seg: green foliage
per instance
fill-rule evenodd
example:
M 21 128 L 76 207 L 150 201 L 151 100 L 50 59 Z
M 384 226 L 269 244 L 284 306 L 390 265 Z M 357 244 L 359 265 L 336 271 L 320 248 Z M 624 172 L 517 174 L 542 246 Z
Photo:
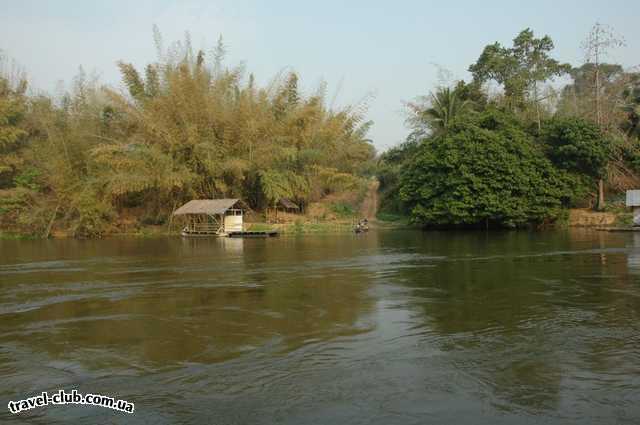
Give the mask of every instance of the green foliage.
M 110 204 L 103 200 L 99 200 L 100 198 L 96 193 L 90 190 L 85 190 L 74 197 L 70 210 L 74 220 L 71 229 L 73 237 L 84 238 L 92 238 L 99 237 L 106 233 L 113 218 L 113 210 Z
M 0 226 L 12 233 L 16 233 L 29 236 L 42 236 L 47 223 L 48 211 L 49 204 L 35 191 L 25 187 L 17 187 L 10 189 L 0 191 Z
M 376 216 L 377 220 L 382 222 L 400 224 L 406 224 L 408 216 L 404 215 L 385 212 L 379 212 Z
M 633 73 L 628 76 L 625 87 L 622 92 L 623 105 L 622 110 L 626 115 L 626 119 L 622 122 L 621 127 L 623 131 L 630 136 L 637 138 L 640 138 L 640 73 Z
M 23 160 L 20 154 L 26 140 L 27 132 L 21 126 L 24 120 L 26 111 L 26 99 L 24 95 L 26 88 L 26 82 L 20 81 L 17 86 L 13 86 L 8 79 L 0 75 L 0 189 L 10 187 L 16 173 L 22 164 Z M 0 65 L 2 65 L 1 60 L 0 56 Z
M 454 89 L 440 90 L 416 104 L 409 104 L 410 122 L 414 131 L 407 141 L 414 149 L 396 148 L 381 156 L 378 169 L 382 192 L 382 211 L 396 213 L 409 210 L 417 223 L 432 225 L 466 225 L 494 223 L 508 227 L 556 219 L 562 216 L 560 207 L 593 204 L 596 179 L 606 179 L 608 191 L 623 190 L 640 185 L 640 141 L 637 137 L 639 117 L 638 74 L 626 72 L 617 64 L 589 63 L 575 69 L 550 57 L 554 44 L 550 37 L 535 38 L 533 31 L 526 29 L 515 38 L 510 48 L 497 43 L 487 46 L 475 64 L 468 67 L 474 78 L 470 85 L 460 81 Z M 547 81 L 569 72 L 574 82 L 564 88 L 558 101 L 555 89 L 540 87 Z M 439 105 L 455 104 L 452 100 L 472 101 L 471 107 L 457 114 L 447 114 L 454 109 Z M 504 88 L 504 93 L 490 96 L 483 91 L 482 84 L 493 80 Z M 530 135 L 535 135 L 537 143 L 533 143 Z
M 29 235 L 21 233 L 16 233 L 6 232 L 0 231 L 0 240 L 26 240 L 37 239 L 37 238 L 31 235 Z
M 290 198 L 303 205 L 337 191 L 358 189 L 364 180 L 360 175 L 372 162 L 375 150 L 367 136 L 371 123 L 365 120 L 366 102 L 337 109 L 328 107 L 323 86 L 313 94 L 303 94 L 298 74 L 291 72 L 262 87 L 257 85 L 254 77 L 245 78 L 242 67 L 226 68 L 223 62 L 225 50 L 220 39 L 210 62 L 203 51 L 194 52 L 188 37 L 164 50 L 159 32 L 153 29 L 160 60 L 149 64 L 141 71 L 125 61 L 118 64 L 128 95 L 105 88 L 81 70 L 68 91 L 58 99 L 25 95 L 26 84 L 10 84 L 8 79 L 0 77 L 0 190 L 5 189 L 14 194 L 0 201 L 0 222 L 3 227 L 16 226 L 46 235 L 49 228 L 66 230 L 79 237 L 96 237 L 116 229 L 119 224 L 128 229 L 133 225 L 164 223 L 174 207 L 194 198 L 239 197 L 256 211 L 272 205 L 282 198 Z
M 355 217 L 355 212 L 353 206 L 347 203 L 340 202 L 336 202 L 331 204 L 331 211 L 339 217 L 344 218 Z
M 261 232 L 270 231 L 274 230 L 273 226 L 269 224 L 265 223 L 251 223 L 248 230 L 253 231 L 257 231 Z
M 627 132 L 632 125 L 633 116 L 628 114 L 633 112 L 633 108 L 628 108 L 633 103 L 628 96 L 633 86 L 633 74 L 626 73 L 621 65 L 605 63 L 596 64 L 592 63 L 587 63 L 579 67 L 574 68 L 569 72 L 573 81 L 562 89 L 557 108 L 558 114 L 562 116 L 579 117 L 599 124 L 602 130 L 615 130 L 618 126 Z M 596 86 L 600 87 L 596 91 Z
M 296 220 L 295 221 L 292 228 L 292 233 L 296 234 L 300 234 L 303 233 L 304 229 L 304 226 L 300 219 Z
M 25 188 L 14 188 L 16 189 L 4 190 L 0 191 L 0 217 L 12 212 L 20 211 L 27 203 L 32 193 L 33 192 Z
M 496 81 L 504 87 L 506 97 L 511 108 L 522 108 L 530 91 L 535 88 L 535 84 L 566 73 L 571 69 L 570 64 L 563 64 L 549 56 L 554 47 L 554 43 L 550 37 L 535 38 L 532 30 L 526 28 L 514 39 L 512 47 L 503 47 L 499 42 L 486 46 L 476 63 L 470 66 L 469 70 L 477 82 Z
M 380 196 L 380 210 L 387 213 L 404 215 L 408 214 L 407 207 L 400 197 L 399 193 L 401 181 L 401 174 L 409 162 L 417 154 L 420 143 L 417 139 L 417 133 L 413 133 L 407 141 L 396 147 L 390 149 L 380 156 L 377 166 L 377 177 L 380 184 L 379 188 Z
M 547 154 L 553 163 L 561 169 L 595 178 L 603 177 L 611 152 L 611 142 L 600 130 L 595 124 L 578 118 L 558 118 L 546 123 L 542 133 L 541 140 L 547 145 Z
M 22 187 L 27 188 L 32 190 L 36 190 L 40 189 L 39 178 L 41 174 L 39 170 L 35 168 L 31 167 L 27 167 L 19 174 L 14 178 L 14 183 L 16 187 Z
M 60 99 L 26 94 L 27 81 L 0 75 L 0 227 L 42 236 L 52 228 L 69 230 L 78 237 L 95 237 L 113 230 L 133 213 L 133 225 L 164 223 L 174 207 L 192 198 L 240 197 L 257 211 L 288 197 L 303 206 L 328 194 L 345 191 L 362 193 L 372 175 L 380 181 L 381 217 L 410 214 L 416 222 L 429 225 L 483 225 L 520 226 L 561 217 L 560 208 L 592 199 L 595 178 L 605 177 L 609 190 L 637 187 L 640 181 L 640 74 L 627 71 L 617 64 L 589 63 L 574 69 L 552 58 L 553 42 L 548 36 L 537 39 L 529 28 L 520 33 L 509 48 L 497 43 L 487 46 L 470 69 L 474 80 L 439 88 L 409 104 L 412 133 L 405 143 L 377 157 L 367 134 L 372 124 L 365 119 L 367 101 L 341 108 L 329 107 L 324 84 L 314 92 L 305 92 L 299 75 L 290 71 L 262 87 L 251 73 L 247 78 L 242 67 L 229 68 L 224 65 L 225 48 L 221 39 L 211 55 L 192 49 L 189 37 L 164 49 L 159 31 L 153 29 L 159 59 L 138 70 L 126 62 L 117 63 L 128 95 L 105 88 L 81 71 Z M 559 102 L 550 88 L 542 94 L 539 85 L 569 71 L 573 81 L 560 92 Z M 490 95 L 482 85 L 491 79 L 502 85 L 505 93 Z M 353 206 L 333 205 L 334 212 L 342 216 L 354 215 Z
M 296 175 L 290 172 L 283 173 L 272 170 L 262 170 L 259 172 L 262 191 L 265 197 L 268 201 L 270 205 L 274 205 L 280 198 L 290 198 L 294 196 L 293 186 Z
M 572 68 L 569 73 L 574 83 L 566 86 L 563 90 L 567 92 L 571 91 L 578 96 L 591 96 L 593 89 L 595 74 L 597 70 L 599 73 L 599 77 L 604 85 L 611 84 L 625 72 L 622 66 L 618 64 L 611 64 L 601 63 L 598 67 L 593 63 L 586 63 L 581 66 L 576 68 Z
M 447 87 L 437 89 L 426 98 L 420 98 L 416 101 L 408 104 L 410 110 L 413 115 L 409 120 L 414 129 L 419 130 L 423 128 L 433 134 L 445 133 L 455 125 L 456 121 L 470 113 L 472 109 L 472 101 L 461 98 L 457 90 Z
M 473 119 L 460 123 L 445 135 L 424 141 L 416 156 L 402 176 L 401 195 L 403 200 L 411 206 L 412 220 L 423 225 L 483 225 L 488 223 L 508 227 L 515 227 L 552 220 L 560 215 L 563 202 L 570 198 L 563 176 L 555 170 L 528 134 L 523 131 L 512 118 L 496 111 L 488 111 Z
M 252 207 L 259 209 L 273 204 L 283 197 L 295 199 L 304 204 L 329 192 L 353 185 L 363 164 L 373 158 L 373 148 L 365 136 L 370 124 L 363 120 L 364 104 L 337 110 L 327 109 L 322 91 L 306 97 L 300 91 L 298 74 L 290 73 L 267 88 L 258 88 L 252 76 L 245 82 L 240 68 L 228 69 L 223 67 L 224 46 L 219 43 L 212 66 L 208 64 L 202 51 L 194 54 L 187 39 L 184 44 L 177 44 L 162 56 L 164 61 L 147 66 L 145 79 L 130 64 L 120 63 L 121 71 L 133 101 L 111 93 L 111 97 L 139 123 L 132 136 L 168 157 L 177 173 L 172 193 L 182 201 L 184 196 L 206 198 L 232 196 L 245 198 Z

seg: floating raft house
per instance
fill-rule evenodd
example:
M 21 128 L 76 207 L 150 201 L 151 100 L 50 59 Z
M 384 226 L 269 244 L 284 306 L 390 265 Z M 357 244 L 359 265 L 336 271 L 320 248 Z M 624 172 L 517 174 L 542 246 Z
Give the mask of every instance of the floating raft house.
M 244 212 L 248 209 L 245 203 L 238 199 L 204 199 L 200 200 L 192 200 L 179 208 L 172 214 L 175 216 L 183 216 L 187 218 L 186 226 L 182 230 L 182 235 L 195 237 L 202 236 L 254 237 L 270 237 L 279 234 L 275 231 L 245 231 L 243 220 Z

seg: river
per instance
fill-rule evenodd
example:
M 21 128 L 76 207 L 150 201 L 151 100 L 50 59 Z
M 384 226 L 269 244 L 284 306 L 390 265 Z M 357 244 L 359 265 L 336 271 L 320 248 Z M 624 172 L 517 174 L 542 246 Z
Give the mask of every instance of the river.
M 639 423 L 640 414 L 640 235 L 579 230 L 547 232 L 432 232 L 379 230 L 362 235 L 326 235 L 264 239 L 141 239 L 0 241 L 0 398 L 2 423 L 28 423 L 239 424 L 568 424 Z M 133 415 L 90 406 L 47 406 L 12 415 L 6 407 L 8 402 L 60 389 L 107 395 L 135 403 Z

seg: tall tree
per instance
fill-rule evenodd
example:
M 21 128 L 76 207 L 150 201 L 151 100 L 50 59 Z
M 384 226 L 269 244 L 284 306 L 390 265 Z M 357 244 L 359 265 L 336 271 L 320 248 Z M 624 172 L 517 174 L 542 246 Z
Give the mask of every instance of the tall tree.
M 468 67 L 475 81 L 482 83 L 491 80 L 495 81 L 503 86 L 508 107 L 515 111 L 524 109 L 528 101 L 532 100 L 536 109 L 538 128 L 541 124 L 539 85 L 554 77 L 563 75 L 571 69 L 570 64 L 563 64 L 549 56 L 554 47 L 554 43 L 550 37 L 535 38 L 533 31 L 527 28 L 521 32 L 514 38 L 512 47 L 504 47 L 499 42 L 486 46 L 476 63 Z
M 616 37 L 610 28 L 597 22 L 591 30 L 583 43 L 583 47 L 585 54 L 586 63 L 593 63 L 594 70 L 593 75 L 593 85 L 595 105 L 595 121 L 598 126 L 604 130 L 608 130 L 604 124 L 602 110 L 602 61 L 610 52 L 614 48 L 624 45 L 624 41 L 620 38 Z M 601 210 L 605 207 L 604 188 L 604 180 L 600 179 L 598 185 L 598 197 L 597 208 Z
M 595 81 L 596 66 L 592 63 L 586 63 L 581 66 L 572 69 L 569 73 L 573 81 L 562 89 L 561 97 L 558 109 L 562 114 L 578 116 L 589 119 L 596 123 L 596 110 L 594 106 L 596 102 Z M 618 106 L 618 98 L 623 87 L 620 83 L 625 74 L 623 67 L 618 64 L 603 63 L 599 65 L 600 89 L 597 94 L 600 98 L 600 115 L 603 123 L 610 122 Z

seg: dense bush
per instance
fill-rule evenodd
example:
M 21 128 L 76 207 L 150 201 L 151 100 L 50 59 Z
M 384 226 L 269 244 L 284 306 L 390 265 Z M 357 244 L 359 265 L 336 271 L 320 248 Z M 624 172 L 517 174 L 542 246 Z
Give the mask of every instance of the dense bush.
M 520 128 L 508 115 L 495 111 L 489 111 L 457 124 L 446 134 L 440 137 L 426 139 L 422 144 L 415 158 L 410 162 L 402 176 L 401 198 L 411 206 L 412 219 L 417 223 L 425 225 L 483 225 L 490 224 L 509 227 L 523 226 L 530 223 L 538 223 L 559 217 L 563 206 L 571 197 L 565 174 L 557 171 L 529 135 Z
M 130 221 L 126 214 L 138 224 L 163 224 L 176 206 L 194 198 L 243 198 L 252 209 L 261 210 L 284 198 L 290 198 L 303 206 L 332 192 L 357 191 L 368 181 L 361 175 L 376 153 L 367 135 L 371 123 L 365 120 L 366 102 L 335 108 L 329 106 L 324 85 L 314 92 L 306 93 L 299 89 L 298 75 L 293 72 L 280 76 L 266 86 L 258 85 L 253 75 L 245 75 L 242 67 L 228 68 L 223 65 L 224 46 L 219 45 L 210 59 L 203 51 L 194 51 L 188 39 L 161 50 L 158 62 L 151 63 L 141 72 L 128 63 L 118 63 L 128 94 L 103 86 L 82 72 L 74 79 L 71 89 L 59 98 L 27 95 L 25 80 L 13 82 L 0 73 L 0 189 L 5 199 L 0 199 L 0 227 L 47 236 L 52 228 L 80 237 L 95 237 L 116 230 L 119 222 Z
M 558 167 L 565 170 L 582 174 L 595 178 L 599 178 L 604 174 L 611 150 L 611 143 L 604 135 L 595 124 L 580 118 L 572 117 L 568 118 L 556 118 L 546 123 L 541 135 L 541 141 L 546 145 L 548 158 Z

